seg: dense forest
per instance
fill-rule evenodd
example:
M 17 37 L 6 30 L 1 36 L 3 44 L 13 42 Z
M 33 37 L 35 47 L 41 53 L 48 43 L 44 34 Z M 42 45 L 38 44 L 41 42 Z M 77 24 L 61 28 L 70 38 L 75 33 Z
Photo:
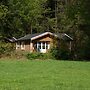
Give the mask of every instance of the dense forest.
M 72 36 L 73 38 L 73 48 L 72 53 L 73 58 L 79 59 L 88 60 L 90 59 L 90 22 L 90 5 L 89 0 L 0 0 L 0 43 L 4 42 L 3 41 L 3 39 L 8 38 L 14 37 L 18 38 L 25 35 L 25 34 L 32 33 L 30 34 L 35 33 L 48 31 L 58 33 L 66 33 Z

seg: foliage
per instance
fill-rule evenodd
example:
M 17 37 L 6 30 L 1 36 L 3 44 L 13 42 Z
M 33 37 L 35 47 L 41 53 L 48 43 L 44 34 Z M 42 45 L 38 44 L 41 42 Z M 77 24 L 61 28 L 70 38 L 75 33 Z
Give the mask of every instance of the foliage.
M 43 4 L 47 1 L 45 0 L 24 0 L 26 1 L 18 0 L 8 0 L 7 4 L 4 5 L 3 3 L 0 3 L 1 4 L 0 9 L 0 29 L 1 29 L 0 33 L 4 34 L 3 35 L 3 36 L 8 37 L 14 36 L 17 37 L 15 36 L 19 37 L 28 33 L 32 33 L 32 29 L 34 29 L 36 31 L 38 27 L 40 22 L 38 21 L 39 19 L 44 20 L 42 19 L 43 15 L 41 14 L 43 14 L 45 10 L 43 6 Z
M 89 52 L 90 49 L 89 44 L 90 46 L 90 42 L 89 39 L 85 39 L 87 40 L 89 40 L 85 42 L 82 46 L 81 48 L 80 46 L 77 52 L 78 58 L 81 60 L 90 60 L 90 50 Z
M 70 55 L 71 55 L 70 51 L 66 50 L 62 48 L 56 48 L 58 47 L 54 48 L 56 47 L 52 48 L 50 52 L 52 53 L 52 55 L 55 59 L 62 60 L 68 60 L 69 59 L 70 61 Z
M 35 52 L 37 53 L 30 53 L 26 54 L 27 59 L 31 60 L 38 59 L 46 59 L 44 60 L 48 59 L 51 59 L 52 57 L 50 53 L 41 53 Z
M 14 45 L 13 45 L 10 43 L 0 42 L 0 56 L 6 54 L 4 55 L 8 55 L 6 56 L 10 55 L 10 52 L 14 51 Z
M 74 42 L 73 43 L 73 49 L 72 54 L 73 59 L 84 59 L 84 58 L 89 60 L 90 59 L 89 55 L 90 47 L 89 49 L 90 41 L 90 5 L 89 0 L 52 0 L 15 0 L 1 0 L 0 3 L 0 38 L 10 37 L 10 38 L 14 36 L 14 37 L 18 38 L 25 35 L 26 34 L 33 33 L 37 32 L 37 33 L 46 31 L 50 31 L 55 33 L 59 33 L 63 32 L 72 35 L 73 37 Z M 3 50 L 0 51 L 3 52 Z M 61 50 L 60 50 L 60 51 L 64 52 Z M 67 56 L 66 54 L 65 56 Z

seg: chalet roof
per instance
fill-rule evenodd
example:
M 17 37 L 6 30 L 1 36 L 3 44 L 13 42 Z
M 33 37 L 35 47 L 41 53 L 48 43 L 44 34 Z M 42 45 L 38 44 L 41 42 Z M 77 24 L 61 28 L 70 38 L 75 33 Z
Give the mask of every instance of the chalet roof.
M 55 33 L 47 32 L 45 32 L 43 33 L 30 34 L 26 35 L 25 36 L 18 39 L 16 40 L 18 41 L 29 40 L 33 41 L 33 40 L 37 39 L 46 35 L 51 35 L 60 39 L 73 40 L 73 38 L 72 38 L 68 35 L 65 33 Z

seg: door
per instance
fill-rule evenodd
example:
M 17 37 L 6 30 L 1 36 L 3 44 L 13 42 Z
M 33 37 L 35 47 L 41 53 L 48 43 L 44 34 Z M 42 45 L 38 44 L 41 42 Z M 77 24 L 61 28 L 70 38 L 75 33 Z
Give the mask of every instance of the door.
M 42 53 L 46 53 L 47 49 L 46 48 L 46 42 L 42 42 L 41 45 L 40 53 L 41 52 Z

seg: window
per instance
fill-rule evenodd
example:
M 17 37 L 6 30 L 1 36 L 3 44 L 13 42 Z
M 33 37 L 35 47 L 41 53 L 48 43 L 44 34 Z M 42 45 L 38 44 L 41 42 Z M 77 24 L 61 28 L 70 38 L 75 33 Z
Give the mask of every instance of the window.
M 24 50 L 25 48 L 25 43 L 23 42 L 21 42 L 21 49 Z
M 48 42 L 38 42 L 37 41 L 36 46 L 37 51 L 41 51 L 39 50 L 43 51 L 41 50 L 45 51 L 45 50 L 50 48 L 50 43 Z
M 16 45 L 16 49 L 19 49 L 20 47 L 20 42 L 17 42 Z
M 41 41 L 40 43 L 39 41 L 38 46 L 38 47 L 36 48 L 41 49 Z
M 46 49 L 48 49 L 48 43 L 46 43 Z
M 50 49 L 50 45 L 49 42 L 46 42 L 46 49 Z
M 43 42 L 42 45 L 42 49 L 45 49 L 45 42 Z

